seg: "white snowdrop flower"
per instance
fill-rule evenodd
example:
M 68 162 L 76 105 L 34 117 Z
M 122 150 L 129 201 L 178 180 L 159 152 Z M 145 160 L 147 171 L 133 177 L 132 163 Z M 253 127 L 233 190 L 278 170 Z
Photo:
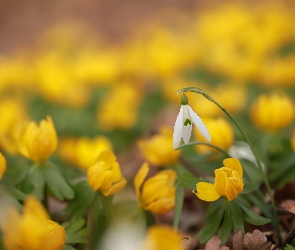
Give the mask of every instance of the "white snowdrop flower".
M 192 124 L 196 124 L 195 125 L 198 129 L 204 138 L 209 142 L 211 141 L 211 137 L 208 130 L 205 125 L 201 118 L 198 116 L 188 104 L 188 99 L 187 97 L 184 93 L 181 98 L 181 102 L 182 106 L 181 107 L 175 123 L 173 137 L 173 148 L 176 149 L 179 145 L 179 144 L 182 138 L 184 142 L 186 145 L 189 141 L 191 136 L 192 128 Z

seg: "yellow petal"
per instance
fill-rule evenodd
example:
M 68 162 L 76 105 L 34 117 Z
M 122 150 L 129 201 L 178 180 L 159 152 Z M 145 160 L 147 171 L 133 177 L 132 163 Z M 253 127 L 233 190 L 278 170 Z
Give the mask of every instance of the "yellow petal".
M 95 192 L 96 190 L 103 188 L 108 188 L 111 186 L 112 172 L 109 170 L 105 171 L 104 172 L 102 168 L 96 165 L 95 165 L 88 168 L 87 173 L 87 179 L 89 184 Z
M 62 250 L 65 243 L 66 235 L 65 230 L 62 226 L 57 223 L 50 220 L 48 220 L 46 221 L 47 225 L 47 232 L 45 240 L 42 245 L 44 250 Z
M 148 163 L 144 163 L 136 174 L 134 178 L 134 186 L 136 193 L 137 198 L 140 199 L 140 189 L 149 171 L 149 167 Z
M 205 182 L 200 182 L 196 184 L 196 188 L 197 192 L 196 193 L 193 191 L 198 198 L 205 201 L 211 202 L 217 200 L 220 196 L 216 191 L 213 184 Z
M 226 196 L 229 201 L 230 201 L 236 198 L 236 196 L 242 192 L 243 190 L 244 183 L 242 178 L 235 178 L 229 177 L 226 184 Z
M 216 177 L 215 178 L 214 186 L 217 193 L 221 196 L 226 196 L 226 187 L 227 177 L 228 179 L 226 172 L 224 171 L 218 171 L 220 172 L 215 172 Z
M 49 218 L 49 216 L 46 210 L 40 202 L 39 200 L 32 196 L 29 196 L 26 200 L 24 207 L 23 214 L 24 217 L 28 215 L 32 215 L 39 220 L 48 220 Z
M 174 208 L 175 202 L 175 198 L 174 196 L 171 198 L 165 198 L 157 200 L 156 201 L 151 203 L 143 208 L 154 213 L 159 214 L 163 214 L 168 212 L 172 209 Z
M 102 192 L 104 196 L 108 196 L 113 194 L 119 191 L 125 187 L 127 183 L 127 181 L 123 176 L 118 182 L 114 183 L 112 183 L 112 184 L 109 188 L 105 189 L 102 189 L 101 192 Z
M 1 181 L 2 177 L 6 170 L 6 160 L 2 154 L 1 152 L 0 154 L 0 179 Z
M 238 159 L 236 158 L 226 158 L 228 159 L 224 159 L 223 163 L 225 167 L 230 168 L 238 173 L 241 178 L 243 175 L 243 170 L 241 165 Z

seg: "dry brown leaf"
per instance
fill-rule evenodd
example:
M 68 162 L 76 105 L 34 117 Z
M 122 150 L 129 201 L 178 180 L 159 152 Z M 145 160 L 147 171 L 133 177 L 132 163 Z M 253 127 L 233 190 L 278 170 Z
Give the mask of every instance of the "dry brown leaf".
M 210 240 L 206 243 L 205 248 L 205 250 L 219 250 L 219 246 L 221 242 L 221 240 L 217 237 L 219 236 L 212 236 Z
M 246 233 L 245 237 L 244 235 L 244 240 L 243 247 L 247 250 L 271 250 L 272 244 L 271 242 L 267 242 L 267 239 L 265 235 L 257 229 L 256 229 L 252 232 L 254 233 Z
M 285 200 L 281 202 L 280 207 L 280 208 L 293 214 L 295 214 L 295 200 L 293 200 L 287 199 L 289 200 Z
M 234 234 L 233 239 L 233 250 L 241 250 L 245 249 L 243 247 L 243 237 L 242 232 L 240 229 L 238 232 Z
M 229 248 L 225 246 L 219 247 L 221 242 L 221 241 L 218 236 L 212 236 L 210 240 L 207 242 L 205 246 L 205 250 L 230 250 Z

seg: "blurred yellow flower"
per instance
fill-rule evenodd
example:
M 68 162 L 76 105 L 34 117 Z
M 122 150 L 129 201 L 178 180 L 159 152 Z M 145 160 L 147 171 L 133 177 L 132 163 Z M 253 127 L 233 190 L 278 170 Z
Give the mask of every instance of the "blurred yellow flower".
M 221 148 L 222 149 L 226 150 L 233 144 L 234 140 L 234 133 L 233 129 L 231 125 L 226 119 L 222 117 L 217 117 L 219 118 L 210 118 L 204 119 L 204 122 L 211 136 L 211 144 L 212 144 Z M 201 153 L 205 153 L 216 152 L 214 148 L 207 146 L 200 145 L 196 145 L 195 147 L 197 151 Z M 197 140 L 201 142 L 206 142 L 206 141 L 197 129 L 195 129 L 195 133 L 196 133 L 198 139 Z
M 223 161 L 224 167 L 219 168 L 214 171 L 215 175 L 215 179 L 214 184 L 206 182 L 200 182 L 196 184 L 196 193 L 194 190 L 193 192 L 199 199 L 210 202 L 217 200 L 220 196 L 224 196 L 230 201 L 236 198 L 238 194 L 240 194 L 243 190 L 244 185 L 242 175 L 243 177 L 243 170 L 241 164 L 237 158 L 228 158 Z
M 164 170 L 160 171 L 152 177 L 145 180 L 148 174 L 149 170 L 148 163 L 144 163 L 141 167 L 137 173 L 134 178 L 134 186 L 139 203 L 142 208 L 158 214 L 163 214 L 168 212 L 174 208 L 175 200 L 175 188 L 174 183 L 176 179 L 177 175 L 174 170 Z
M 110 151 L 102 151 L 97 158 L 95 165 L 89 167 L 87 171 L 87 176 L 88 182 L 91 187 L 95 191 L 99 190 L 104 196 L 112 195 L 117 192 L 124 188 L 127 183 L 126 179 L 122 176 L 120 166 L 116 160 L 116 156 Z
M 0 153 L 0 178 L 1 180 L 6 170 L 6 160 L 1 152 Z
M 102 151 L 107 150 L 111 151 L 113 147 L 112 148 L 112 144 L 108 138 L 103 136 L 97 136 L 93 138 L 82 137 L 78 138 L 67 138 L 59 140 L 58 152 L 61 157 L 67 162 L 71 164 L 75 165 L 84 170 L 87 170 L 90 166 L 94 165 L 98 156 Z
M 156 225 L 149 228 L 145 237 L 139 245 L 139 246 L 138 250 L 183 250 L 185 249 L 183 245 L 182 244 L 182 235 L 179 233 L 174 231 L 172 227 L 164 225 Z
M 250 110 L 250 115 L 253 122 L 259 129 L 268 131 L 269 132 L 275 132 L 289 125 L 293 121 L 294 117 L 294 105 L 291 99 L 285 95 L 281 95 L 274 93 L 269 95 L 265 94 L 261 95 L 254 101 Z
M 142 154 L 147 161 L 152 164 L 156 166 L 165 166 L 171 164 L 172 164 L 178 161 L 180 153 L 180 151 L 175 151 L 172 146 L 173 144 L 173 132 L 171 128 L 167 127 L 162 127 L 159 134 L 157 134 L 148 139 L 142 139 L 138 141 L 138 146 Z
M 8 208 L 1 222 L 1 225 L 3 233 L 3 242 L 6 250 L 12 250 L 21 249 L 26 250 L 38 250 L 42 249 L 47 250 L 59 250 L 63 249 L 65 243 L 66 235 L 64 228 L 55 222 L 51 221 L 47 212 L 45 209 L 37 199 L 33 197 L 28 197 L 25 202 L 24 206 L 23 215 L 19 214 L 15 208 Z
M 25 157 L 39 164 L 43 164 L 56 149 L 58 141 L 58 139 L 53 122 L 50 116 L 46 116 L 46 120 L 42 119 L 39 125 L 34 121 L 29 123 L 24 124 L 20 132 L 18 140 L 18 144 L 20 153 Z
M 27 120 L 28 116 L 25 108 L 25 104 L 19 98 L 11 97 L 9 98 L 3 98 L 0 102 L 0 115 L 1 119 L 0 128 L 0 147 L 6 151 L 11 154 L 18 154 L 18 148 L 16 139 L 16 135 L 18 132 L 20 123 Z
M 102 102 L 98 107 L 97 112 L 97 123 L 99 128 L 103 130 L 109 131 L 115 129 L 128 129 L 132 128 L 135 124 L 137 120 L 139 105 L 141 98 L 141 93 L 138 88 L 134 85 L 126 83 L 119 83 L 109 91 Z

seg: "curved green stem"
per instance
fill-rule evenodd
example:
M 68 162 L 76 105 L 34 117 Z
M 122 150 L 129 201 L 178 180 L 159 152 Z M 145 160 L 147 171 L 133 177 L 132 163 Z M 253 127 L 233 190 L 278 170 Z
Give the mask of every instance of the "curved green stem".
M 273 210 L 273 224 L 276 228 L 275 229 L 277 232 L 279 240 L 280 240 L 280 236 L 279 232 L 278 221 L 276 214 L 276 208 L 275 204 L 271 190 L 270 185 L 266 176 L 263 170 L 263 168 L 260 160 L 250 140 L 246 134 L 244 132 L 239 125 L 232 116 L 228 113 L 224 107 L 223 107 L 214 99 L 204 91 L 202 89 L 193 87 L 186 87 L 188 88 L 183 88 L 178 90 L 177 93 L 190 92 L 198 93 L 203 95 L 204 97 L 218 106 L 229 118 L 235 125 L 241 133 L 242 135 L 249 145 L 256 159 L 258 169 L 259 169 L 263 178 L 263 180 L 267 189 Z
M 213 144 L 205 142 L 192 142 L 185 144 L 181 145 L 177 148 L 175 150 L 181 149 L 192 145 L 205 145 L 213 148 L 219 151 L 225 155 L 230 158 L 231 157 L 228 153 L 228 152 L 217 146 Z

